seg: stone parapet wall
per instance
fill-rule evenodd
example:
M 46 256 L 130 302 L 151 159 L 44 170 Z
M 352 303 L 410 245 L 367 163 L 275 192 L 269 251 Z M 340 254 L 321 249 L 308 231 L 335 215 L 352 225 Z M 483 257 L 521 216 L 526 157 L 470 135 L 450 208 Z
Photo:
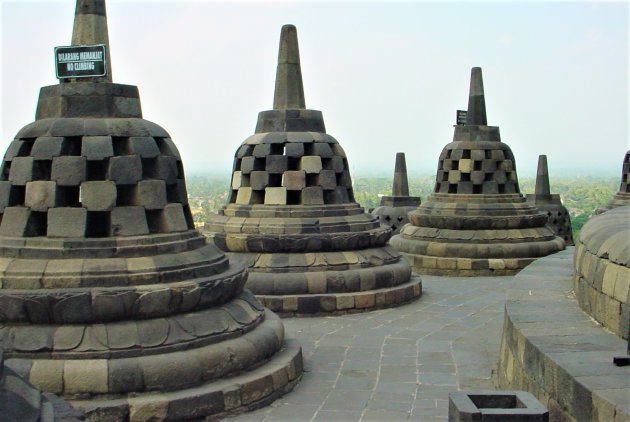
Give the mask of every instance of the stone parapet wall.
M 576 244 L 574 264 L 575 269 L 574 286 L 576 296 L 581 308 L 606 327 L 622 338 L 628 339 L 628 327 L 630 315 L 630 207 L 626 206 L 614 209 L 598 216 L 589 221 L 582 230 Z
M 549 409 L 551 422 L 569 421 L 630 422 L 630 367 L 619 367 L 612 365 L 613 357 L 625 353 L 626 342 L 604 329 L 581 310 L 572 292 L 572 248 L 538 260 L 517 275 L 512 289 L 508 291 L 498 370 L 499 388 L 529 391 Z

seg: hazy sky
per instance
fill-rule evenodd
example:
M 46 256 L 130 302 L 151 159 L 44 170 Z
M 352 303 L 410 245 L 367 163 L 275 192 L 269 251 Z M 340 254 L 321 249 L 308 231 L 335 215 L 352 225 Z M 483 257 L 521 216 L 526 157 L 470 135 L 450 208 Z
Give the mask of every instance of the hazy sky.
M 189 174 L 201 171 L 230 173 L 234 151 L 254 130 L 258 112 L 272 107 L 279 32 L 285 22 L 297 25 L 307 108 L 322 110 L 328 132 L 344 146 L 354 174 L 392 175 L 396 151 L 405 151 L 410 174 L 434 174 L 441 149 L 452 139 L 456 109 L 466 109 L 471 66 L 482 66 L 489 124 L 501 127 L 502 139 L 514 150 L 519 175 L 534 173 L 538 154 L 548 154 L 551 175 L 568 173 L 586 175 L 604 171 L 612 175 L 620 174 L 623 155 L 629 148 L 629 99 L 628 32 L 629 10 L 627 2 L 297 2 L 245 2 L 109 0 L 107 6 L 114 82 L 139 86 L 144 117 L 165 127 L 178 146 Z M 70 44 L 75 0 L 40 2 L 2 0 L 2 137 L 0 148 L 3 152 L 19 129 L 33 120 L 40 86 L 58 83 L 54 76 L 53 47 Z

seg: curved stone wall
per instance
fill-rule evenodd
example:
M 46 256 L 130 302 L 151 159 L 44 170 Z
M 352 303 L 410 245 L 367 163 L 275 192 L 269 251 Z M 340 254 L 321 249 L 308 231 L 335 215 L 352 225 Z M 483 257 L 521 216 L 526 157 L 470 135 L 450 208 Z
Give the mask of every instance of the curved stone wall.
M 630 207 L 626 206 L 613 209 L 592 219 L 583 227 L 576 245 L 574 264 L 575 268 L 574 283 L 575 293 L 581 308 L 606 327 L 622 338 L 628 339 L 628 327 L 630 316 Z
M 537 397 L 549 410 L 550 422 L 581 421 L 613 422 L 630 421 L 630 367 L 618 367 L 613 364 L 613 357 L 625 354 L 626 342 L 603 328 L 582 311 L 571 291 L 573 274 L 572 253 L 570 249 L 538 260 L 516 275 L 512 290 L 508 290 L 498 370 L 499 385 L 501 389 L 525 390 Z

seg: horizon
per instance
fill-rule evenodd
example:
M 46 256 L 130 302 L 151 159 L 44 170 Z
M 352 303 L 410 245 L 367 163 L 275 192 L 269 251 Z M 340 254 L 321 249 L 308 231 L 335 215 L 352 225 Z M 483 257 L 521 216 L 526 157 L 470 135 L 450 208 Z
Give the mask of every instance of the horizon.
M 520 175 L 535 174 L 538 154 L 548 155 L 550 175 L 619 174 L 628 143 L 628 4 L 624 2 L 595 3 L 533 2 L 461 2 L 433 3 L 329 2 L 323 3 L 281 2 L 147 1 L 109 0 L 107 7 L 114 82 L 139 86 L 144 118 L 165 127 L 177 145 L 188 173 L 208 169 L 229 175 L 234 152 L 245 138 L 253 134 L 258 112 L 271 108 L 272 103 L 280 26 L 290 22 L 297 25 L 307 108 L 322 110 L 328 133 L 335 137 L 346 151 L 353 174 L 393 174 L 395 152 L 405 151 L 409 174 L 434 174 L 441 148 L 451 141 L 456 109 L 466 109 L 471 66 L 482 66 L 489 125 L 500 126 L 503 141 L 513 149 Z M 75 1 L 21 2 L 2 0 L 2 147 L 4 151 L 19 129 L 33 120 L 39 87 L 55 84 L 52 48 L 70 44 Z M 320 31 L 322 21 L 335 31 Z

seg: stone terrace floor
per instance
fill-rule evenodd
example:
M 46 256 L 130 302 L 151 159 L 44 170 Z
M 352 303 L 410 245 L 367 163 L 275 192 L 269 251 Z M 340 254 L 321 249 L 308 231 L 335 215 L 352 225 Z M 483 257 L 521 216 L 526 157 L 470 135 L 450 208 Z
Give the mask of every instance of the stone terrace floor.
M 228 419 L 232 421 L 393 421 L 446 421 L 448 414 L 448 392 L 457 390 L 494 389 L 504 311 L 505 293 L 514 281 L 512 277 L 445 278 L 434 276 L 423 276 L 423 295 L 418 301 L 399 307 L 359 314 L 334 317 L 288 318 L 284 320 L 287 334 L 302 343 L 306 371 L 296 388 L 267 407 Z

